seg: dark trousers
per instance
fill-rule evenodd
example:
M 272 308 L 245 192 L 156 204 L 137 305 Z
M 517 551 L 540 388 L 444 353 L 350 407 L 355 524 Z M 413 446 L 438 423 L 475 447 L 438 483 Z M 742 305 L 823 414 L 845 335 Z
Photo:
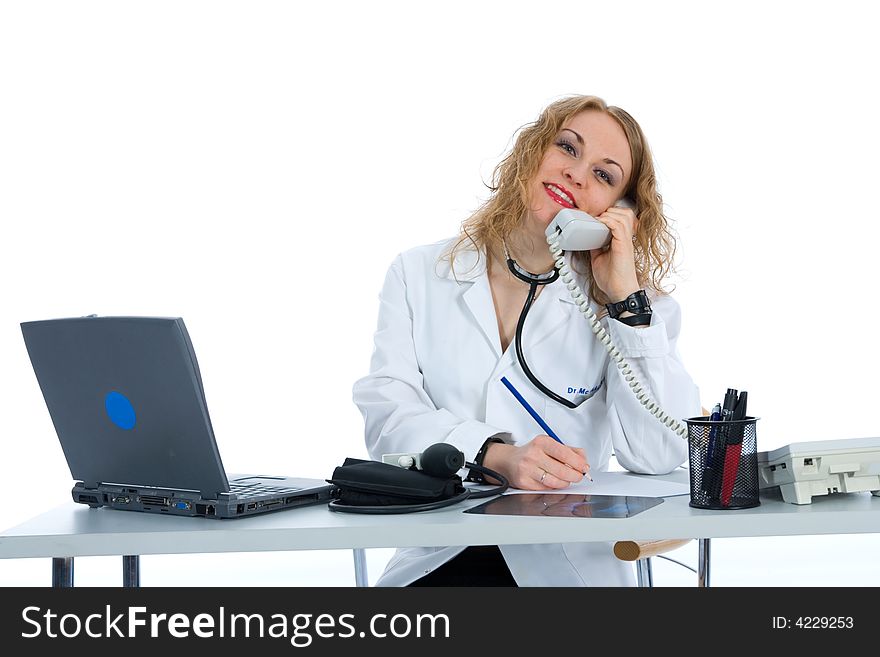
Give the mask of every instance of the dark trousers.
M 517 585 L 498 547 L 494 546 L 470 546 L 443 565 L 407 586 L 420 587 L 442 586 L 446 587 L 461 586 L 506 587 L 516 587 Z

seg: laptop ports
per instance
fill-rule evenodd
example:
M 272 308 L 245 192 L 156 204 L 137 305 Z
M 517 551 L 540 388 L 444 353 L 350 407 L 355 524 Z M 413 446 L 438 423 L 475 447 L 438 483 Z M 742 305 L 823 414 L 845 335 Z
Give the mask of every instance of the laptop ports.
M 170 500 L 168 497 L 158 496 L 145 495 L 141 495 L 139 499 L 141 503 L 145 506 L 163 506 L 165 507 L 170 506 Z

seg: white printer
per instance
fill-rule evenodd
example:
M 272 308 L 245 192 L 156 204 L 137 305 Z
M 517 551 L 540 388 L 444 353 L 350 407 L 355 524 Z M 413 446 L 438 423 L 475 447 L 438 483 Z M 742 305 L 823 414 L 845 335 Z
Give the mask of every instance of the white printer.
M 767 452 L 757 453 L 760 490 L 779 485 L 784 502 L 798 504 L 810 504 L 814 495 L 871 491 L 873 495 L 880 496 L 880 437 L 872 437 L 795 443 Z

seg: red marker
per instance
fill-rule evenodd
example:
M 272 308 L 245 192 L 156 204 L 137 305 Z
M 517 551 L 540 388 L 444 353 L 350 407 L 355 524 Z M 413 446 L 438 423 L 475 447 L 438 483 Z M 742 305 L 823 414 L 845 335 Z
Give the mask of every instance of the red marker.
M 732 493 L 738 472 L 744 434 L 744 427 L 741 423 L 728 429 L 724 462 L 721 492 L 721 503 L 724 507 L 729 505 Z M 731 417 L 731 421 L 743 420 L 746 414 L 747 392 L 743 391 L 739 394 L 734 411 Z

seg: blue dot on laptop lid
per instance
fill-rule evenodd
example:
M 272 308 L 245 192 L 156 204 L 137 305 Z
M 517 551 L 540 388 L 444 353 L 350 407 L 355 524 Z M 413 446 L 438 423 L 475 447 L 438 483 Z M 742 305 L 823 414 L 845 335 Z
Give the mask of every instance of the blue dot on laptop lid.
M 126 396 L 121 393 L 114 391 L 110 391 L 105 398 L 105 408 L 108 416 L 112 422 L 122 429 L 127 430 L 134 428 L 136 421 L 136 417 L 134 407 Z

